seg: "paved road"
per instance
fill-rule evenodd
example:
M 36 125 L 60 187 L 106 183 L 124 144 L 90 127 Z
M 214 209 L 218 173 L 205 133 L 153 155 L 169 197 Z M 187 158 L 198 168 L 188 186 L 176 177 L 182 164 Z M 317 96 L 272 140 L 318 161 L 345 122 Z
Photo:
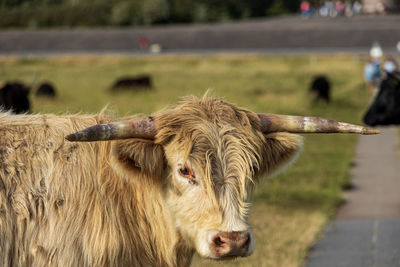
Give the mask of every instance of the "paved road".
M 307 267 L 393 267 L 400 266 L 400 174 L 398 152 L 398 133 L 396 127 L 382 128 L 383 133 L 375 136 L 361 136 L 356 151 L 355 165 L 351 172 L 353 188 L 345 197 L 346 201 L 339 211 L 335 220 L 331 223 L 322 239 L 313 246 Z
M 394 52 L 396 44 L 400 41 L 400 16 L 390 15 L 392 16 L 358 16 L 350 19 L 344 17 L 332 19 L 316 17 L 309 19 L 304 19 L 298 16 L 284 17 L 216 24 L 176 25 L 151 27 L 116 29 L 94 29 L 90 30 L 80 29 L 36 30 L 14 30 L 0 31 L 0 54 L 7 55 L 82 53 L 117 53 L 130 54 L 140 53 L 139 46 L 139 40 L 141 36 L 146 36 L 150 43 L 157 43 L 162 46 L 163 52 L 176 53 L 188 53 L 192 52 L 201 53 L 229 52 L 304 53 L 317 51 L 322 53 L 339 52 L 368 52 L 373 41 L 378 41 L 386 51 Z

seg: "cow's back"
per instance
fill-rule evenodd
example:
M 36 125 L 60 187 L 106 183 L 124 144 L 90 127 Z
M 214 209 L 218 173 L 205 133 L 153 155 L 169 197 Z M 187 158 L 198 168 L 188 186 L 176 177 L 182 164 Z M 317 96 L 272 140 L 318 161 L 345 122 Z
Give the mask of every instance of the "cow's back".
M 68 200 L 72 202 L 77 198 L 67 195 L 71 192 L 77 193 L 77 186 L 86 187 L 77 178 L 81 175 L 91 176 L 85 170 L 94 170 L 93 166 L 89 166 L 97 163 L 88 161 L 88 157 L 81 156 L 88 151 L 88 146 L 95 150 L 93 145 L 84 145 L 68 142 L 63 139 L 65 135 L 98 122 L 99 118 L 92 116 L 67 116 L 63 117 L 51 115 L 20 115 L 0 114 L 0 253 L 1 263 L 5 266 L 20 266 L 29 265 L 42 266 L 51 263 L 52 256 L 57 263 L 52 262 L 55 265 L 63 265 L 58 257 L 60 248 L 64 248 L 70 252 L 79 248 L 78 243 L 71 247 L 59 231 L 68 226 L 64 224 L 73 217 L 71 207 L 80 203 L 67 203 Z M 79 254 L 79 250 L 73 253 L 75 257 Z M 67 264 L 73 264 L 73 259 Z M 60 246 L 55 245 L 60 242 Z
M 9 266 L 170 266 L 188 265 L 193 251 L 179 248 L 175 249 L 177 238 L 171 217 L 163 204 L 163 193 L 144 173 L 134 177 L 115 167 L 110 157 L 112 142 L 85 142 L 81 143 L 69 142 L 64 139 L 66 135 L 95 124 L 109 121 L 102 116 L 13 115 L 0 113 L 0 265 Z M 180 263 L 175 262 L 178 254 Z

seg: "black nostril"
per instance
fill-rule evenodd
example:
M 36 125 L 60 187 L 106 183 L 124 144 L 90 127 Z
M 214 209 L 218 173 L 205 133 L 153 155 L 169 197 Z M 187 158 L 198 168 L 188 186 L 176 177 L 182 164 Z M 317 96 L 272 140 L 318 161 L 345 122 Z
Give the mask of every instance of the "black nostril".
M 216 246 L 218 247 L 222 246 L 225 242 L 223 242 L 221 238 L 218 236 L 216 237 L 215 237 L 213 241 Z

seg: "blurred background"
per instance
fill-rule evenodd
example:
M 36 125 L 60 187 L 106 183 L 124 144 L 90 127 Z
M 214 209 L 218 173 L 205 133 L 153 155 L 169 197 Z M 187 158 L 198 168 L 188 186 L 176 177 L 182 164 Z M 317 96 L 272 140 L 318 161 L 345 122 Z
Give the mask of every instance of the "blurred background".
M 400 52 L 400 0 L 333 1 L 263 0 L 115 0 L 0 0 L 0 104 L 17 112 L 69 114 L 74 113 L 97 113 L 107 105 L 107 113 L 123 116 L 139 113 L 149 114 L 179 102 L 181 97 L 193 94 L 201 97 L 207 89 L 211 89 L 211 94 L 257 112 L 263 112 L 318 116 L 359 124 L 388 72 L 398 71 Z M 342 189 L 351 188 L 350 173 L 358 136 L 348 135 L 307 135 L 304 150 L 298 161 L 284 173 L 261 184 L 255 194 L 251 218 L 255 236 L 255 253 L 249 258 L 226 262 L 215 262 L 195 257 L 194 266 L 303 266 L 306 262 L 310 247 L 343 202 Z
M 158 25 L 176 23 L 221 22 L 271 16 L 296 14 L 300 11 L 307 16 L 315 14 L 325 17 L 334 17 L 344 15 L 349 16 L 361 14 L 382 14 L 399 11 L 399 0 L 324 1 L 320 0 L 301 1 L 297 0 L 251 0 L 247 1 L 233 0 L 222 1 L 214 0 L 138 0 L 134 1 L 124 0 L 109 1 L 105 0 L 0 0 L 0 7 L 1 27 L 27 27 L 31 28 L 46 27 L 80 27 Z

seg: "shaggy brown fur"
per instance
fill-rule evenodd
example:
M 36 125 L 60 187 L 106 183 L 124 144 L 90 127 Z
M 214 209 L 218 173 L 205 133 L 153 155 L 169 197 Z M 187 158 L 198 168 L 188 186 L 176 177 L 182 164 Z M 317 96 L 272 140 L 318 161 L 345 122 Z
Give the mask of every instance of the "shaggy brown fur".
M 228 232 L 246 230 L 249 198 L 254 184 L 262 174 L 271 174 L 294 159 L 303 143 L 299 136 L 286 133 L 262 134 L 257 114 L 222 101 L 206 97 L 202 99 L 188 98 L 180 105 L 154 115 L 159 131 L 155 140 L 134 139 L 108 142 L 76 143 L 65 141 L 64 136 L 95 124 L 110 121 L 102 115 L 92 116 L 16 115 L 0 114 L 0 265 L 7 266 L 188 266 L 196 249 L 202 256 L 210 256 L 204 248 L 204 235 L 213 230 Z M 176 171 L 178 162 L 185 162 L 196 171 L 196 184 L 187 183 Z

